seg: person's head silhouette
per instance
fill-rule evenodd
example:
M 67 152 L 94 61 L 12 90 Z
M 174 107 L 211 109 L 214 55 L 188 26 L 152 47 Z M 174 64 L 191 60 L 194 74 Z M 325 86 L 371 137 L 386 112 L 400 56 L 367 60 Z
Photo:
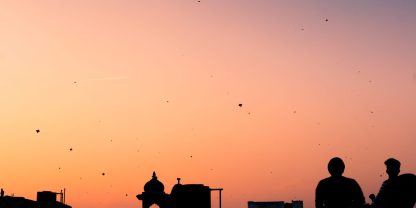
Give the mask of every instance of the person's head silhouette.
M 333 176 L 342 176 L 343 173 L 345 168 L 345 165 L 341 158 L 337 157 L 335 157 L 331 159 L 328 164 L 328 170 L 332 177 Z
M 384 163 L 386 166 L 386 173 L 388 174 L 389 178 L 397 177 L 399 175 L 400 171 L 400 161 L 397 160 L 393 158 L 388 158 Z

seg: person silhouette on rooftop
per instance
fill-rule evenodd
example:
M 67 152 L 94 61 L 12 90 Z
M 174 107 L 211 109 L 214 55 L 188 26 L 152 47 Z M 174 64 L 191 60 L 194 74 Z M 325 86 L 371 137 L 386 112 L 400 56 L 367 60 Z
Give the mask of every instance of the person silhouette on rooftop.
M 413 208 L 416 201 L 416 176 L 410 173 L 406 174 L 399 175 L 401 163 L 397 160 L 393 158 L 388 158 L 384 163 L 386 166 L 386 172 L 389 178 L 383 182 L 377 195 L 374 200 L 373 207 L 378 208 Z
M 356 208 L 364 206 L 365 200 L 363 193 L 358 183 L 353 179 L 342 176 L 345 168 L 345 165 L 341 158 L 335 157 L 329 161 L 328 166 L 328 170 L 331 176 L 320 181 L 316 187 L 315 200 L 315 208 Z

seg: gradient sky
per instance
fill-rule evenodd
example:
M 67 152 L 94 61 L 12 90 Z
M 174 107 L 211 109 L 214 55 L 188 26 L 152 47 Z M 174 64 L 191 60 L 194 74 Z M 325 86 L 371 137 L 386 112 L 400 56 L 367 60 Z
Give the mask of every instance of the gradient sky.
M 67 189 L 67 202 L 75 208 L 135 208 L 142 205 L 134 196 L 140 193 L 155 170 L 169 194 L 178 176 L 185 183 L 202 183 L 213 188 L 223 187 L 223 208 L 246 208 L 248 201 L 304 200 L 306 208 L 312 208 L 315 188 L 319 180 L 328 176 L 326 166 L 330 157 L 339 156 L 346 162 L 346 176 L 356 178 L 366 195 L 377 192 L 382 181 L 386 179 L 384 160 L 392 156 L 402 161 L 402 172 L 416 172 L 416 38 L 416 1 L 358 0 L 340 1 L 214 0 L 142 0 L 20 0 L 0 0 L 0 187 L 5 188 L 6 194 L 35 199 L 37 191 Z M 217 196 L 215 192 L 212 199 L 216 208 Z

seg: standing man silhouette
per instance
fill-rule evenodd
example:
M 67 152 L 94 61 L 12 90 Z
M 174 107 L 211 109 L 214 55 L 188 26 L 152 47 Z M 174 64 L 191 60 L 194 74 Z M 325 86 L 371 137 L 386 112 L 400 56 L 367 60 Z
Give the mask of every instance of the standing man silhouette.
M 328 170 L 331 176 L 320 181 L 317 186 L 315 196 L 315 208 L 356 208 L 364 206 L 365 200 L 363 193 L 358 183 L 353 179 L 342 176 L 345 168 L 345 165 L 341 158 L 335 157 L 329 161 L 328 166 Z
M 374 201 L 374 207 L 382 208 L 394 208 L 394 203 L 396 196 L 395 189 L 397 189 L 398 177 L 398 176 L 400 172 L 400 165 L 401 165 L 399 161 L 393 158 L 388 158 L 384 163 L 386 166 L 386 172 L 388 176 L 388 179 L 383 182 L 377 195 Z
M 384 163 L 386 166 L 386 172 L 388 175 L 388 179 L 383 182 L 379 191 L 375 199 L 373 204 L 375 208 L 412 208 L 416 202 L 416 176 L 412 174 L 403 174 L 399 176 L 401 162 L 393 158 L 388 158 Z

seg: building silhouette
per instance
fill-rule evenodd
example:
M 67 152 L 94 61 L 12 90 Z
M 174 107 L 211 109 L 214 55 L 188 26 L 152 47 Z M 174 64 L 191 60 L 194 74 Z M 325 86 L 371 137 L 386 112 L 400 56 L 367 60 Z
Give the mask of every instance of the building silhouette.
M 259 202 L 249 201 L 248 204 L 248 208 L 303 208 L 303 201 L 298 200 L 294 200 L 290 203 L 286 203 L 283 201 L 275 201 L 263 202 Z
M 65 197 L 65 193 L 61 191 L 60 193 L 53 192 L 47 191 L 43 191 L 41 192 L 37 192 L 37 200 L 35 201 L 21 197 L 8 196 L 4 196 L 0 197 L 0 208 L 70 208 L 72 207 L 64 203 Z M 57 195 L 61 195 L 60 201 L 57 201 Z
M 142 201 L 142 208 L 148 208 L 154 204 L 158 205 L 161 208 L 196 208 L 194 207 L 203 208 L 211 208 L 211 191 L 219 191 L 220 199 L 220 208 L 221 206 L 221 193 L 222 189 L 212 189 L 209 187 L 202 184 L 180 184 L 180 178 L 177 179 L 178 183 L 174 185 L 170 194 L 164 193 L 164 185 L 158 180 L 155 172 L 153 172 L 152 179 L 145 184 L 143 193 L 136 196 L 138 199 Z

